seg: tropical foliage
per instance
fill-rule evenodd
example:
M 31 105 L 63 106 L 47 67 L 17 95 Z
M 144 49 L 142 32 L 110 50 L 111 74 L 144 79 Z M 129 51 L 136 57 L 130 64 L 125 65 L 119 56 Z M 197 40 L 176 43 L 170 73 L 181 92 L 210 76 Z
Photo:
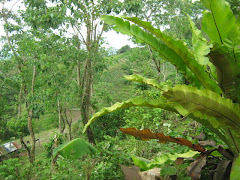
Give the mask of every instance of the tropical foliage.
M 239 90 L 240 47 L 240 36 L 239 25 L 228 4 L 223 0 L 201 0 L 202 4 L 207 8 L 203 11 L 202 26 L 203 31 L 198 30 L 190 17 L 188 17 L 192 32 L 192 49 L 188 48 L 184 42 L 177 40 L 154 28 L 150 22 L 141 21 L 137 18 L 126 17 L 120 18 L 112 16 L 101 16 L 106 23 L 113 25 L 114 30 L 134 37 L 140 42 L 149 44 L 152 48 L 156 50 L 163 59 L 170 62 L 183 74 L 190 85 L 180 85 L 170 88 L 157 83 L 157 81 L 146 79 L 137 75 L 127 76 L 127 80 L 135 81 L 150 85 L 159 89 L 162 95 L 160 97 L 152 99 L 136 98 L 125 101 L 121 103 L 117 103 L 109 108 L 104 108 L 93 116 L 85 127 L 84 131 L 94 121 L 99 117 L 103 115 L 123 108 L 135 106 L 145 106 L 149 107 L 160 108 L 178 113 L 191 118 L 201 123 L 219 136 L 228 146 L 234 154 L 234 158 L 231 179 L 235 179 L 238 176 L 236 172 L 240 147 L 239 135 L 240 121 Z M 205 32 L 208 36 L 204 38 L 202 31 Z
M 239 65 L 239 18 L 239 4 L 238 0 L 227 0 L 228 4 L 223 1 L 209 0 L 200 1 L 184 0 L 90 0 L 38 0 L 1 0 L 0 25 L 1 32 L 0 45 L 0 179 L 123 179 L 128 177 L 145 179 L 154 172 L 155 178 L 166 179 L 228 179 L 232 166 L 232 178 L 238 178 L 239 162 L 238 154 L 239 146 L 238 130 L 239 126 L 239 90 Z M 128 34 L 134 46 L 117 39 L 112 33 L 112 28 L 124 34 Z M 20 149 L 8 154 L 1 154 L 10 141 L 15 141 L 14 146 Z M 81 132 L 91 116 L 86 134 Z M 125 15 L 121 18 L 113 17 L 119 14 Z M 95 121 L 90 128 L 89 124 Z

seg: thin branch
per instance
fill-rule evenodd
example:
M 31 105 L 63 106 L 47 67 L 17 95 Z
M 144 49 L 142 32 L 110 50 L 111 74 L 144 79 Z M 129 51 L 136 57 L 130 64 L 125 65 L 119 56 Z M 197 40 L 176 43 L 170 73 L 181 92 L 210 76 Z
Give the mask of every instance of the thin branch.
M 72 25 L 72 28 L 74 26 L 79 34 L 80 34 L 81 37 L 83 42 L 84 42 L 85 46 L 87 44 L 85 38 L 84 39 L 83 35 L 80 30 L 76 25 Z
M 151 45 L 147 45 L 151 56 L 151 58 L 153 61 L 155 65 L 158 72 L 159 74 L 161 72 L 160 65 L 160 60 L 158 65 L 158 63 L 154 57 L 153 56 L 152 50 L 150 46 Z
M 12 6 L 10 11 L 12 11 L 13 7 L 21 0 L 17 0 Z
M 102 36 L 104 29 L 106 25 L 106 23 L 104 23 L 100 34 L 99 34 L 96 42 L 97 46 L 96 47 L 96 51 L 99 47 L 99 42 Z
M 34 64 L 33 72 L 32 85 L 32 95 L 34 95 L 35 79 L 36 79 L 36 67 Z
M 6 37 L 8 44 L 14 55 L 18 60 L 19 57 L 13 47 L 10 41 L 9 34 L 9 32 L 7 28 L 5 28 Z M 5 24 L 4 25 L 8 24 L 7 20 L 7 16 L 4 11 L 4 7 L 3 6 L 2 12 Z

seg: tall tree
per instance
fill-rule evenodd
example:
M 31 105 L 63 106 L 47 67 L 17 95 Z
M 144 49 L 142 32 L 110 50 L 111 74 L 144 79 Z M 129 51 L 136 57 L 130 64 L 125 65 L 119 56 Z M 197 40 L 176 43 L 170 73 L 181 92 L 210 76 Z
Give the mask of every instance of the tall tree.
M 102 35 L 106 28 L 105 24 L 99 19 L 101 15 L 120 11 L 120 8 L 118 8 L 118 0 L 104 1 L 85 1 L 67 1 L 66 6 L 71 10 L 71 14 L 68 18 L 68 22 L 71 27 L 74 31 L 77 42 L 76 45 L 78 49 L 83 48 L 87 51 L 88 55 L 84 61 L 79 60 L 77 64 L 77 74 L 79 93 L 81 116 L 83 123 L 86 124 L 89 117 L 91 113 L 91 99 L 93 91 L 93 81 L 95 65 L 98 60 L 99 54 L 99 49 L 101 45 L 102 41 Z M 91 143 L 95 144 L 94 136 L 92 130 L 88 128 L 87 135 L 88 139 Z
M 48 66 L 54 66 L 54 60 L 59 59 L 63 51 L 59 45 L 57 35 L 53 35 L 52 31 L 44 29 L 47 26 L 43 26 L 43 28 L 35 28 L 27 25 L 32 25 L 28 15 L 29 15 L 31 11 L 21 11 L 15 14 L 10 10 L 5 8 L 6 1 L 2 1 L 3 8 L 1 12 L 1 18 L 4 23 L 5 37 L 7 43 L 8 51 L 8 59 L 15 63 L 11 63 L 17 68 L 18 78 L 19 87 L 18 104 L 18 114 L 19 118 L 22 114 L 21 107 L 22 102 L 26 102 L 25 103 L 27 114 L 28 129 L 31 137 L 31 145 L 30 149 L 26 146 L 25 146 L 28 151 L 29 155 L 29 161 L 33 163 L 35 156 L 35 134 L 33 126 L 33 118 L 39 118 L 40 114 L 44 111 L 43 107 L 43 103 L 45 100 L 46 95 L 40 87 L 46 88 L 45 82 L 49 87 L 50 85 L 48 79 L 51 72 L 50 70 L 48 75 L 46 70 Z M 50 12 L 45 14 L 48 18 Z
M 81 117 L 84 124 L 86 123 L 91 113 L 90 111 L 91 107 L 91 99 L 93 91 L 93 81 L 95 65 L 96 61 L 98 61 L 99 53 L 98 52 L 102 42 L 102 36 L 103 32 L 107 29 L 104 23 L 102 23 L 99 17 L 104 14 L 108 14 L 112 12 L 116 12 L 117 13 L 121 11 L 121 7 L 119 4 L 118 0 L 103 1 L 97 0 L 88 1 L 84 0 L 77 1 L 75 0 L 71 0 L 67 1 L 63 0 L 54 0 L 49 8 L 46 1 L 42 1 L 36 2 L 31 0 L 27 0 L 26 3 L 28 13 L 27 17 L 31 26 L 46 28 L 56 28 L 61 24 L 69 30 L 74 32 L 73 38 L 75 38 L 75 43 L 76 47 L 80 52 L 82 48 L 87 52 L 87 56 L 84 60 L 80 55 L 76 65 L 77 73 L 77 77 L 79 96 L 79 104 L 81 111 Z M 95 144 L 93 133 L 91 129 L 88 129 L 87 134 L 88 139 L 91 143 Z M 50 12 L 49 16 L 45 15 L 45 11 Z M 61 13 L 63 12 L 71 12 L 63 15 Z M 58 12 L 62 15 L 58 15 L 57 11 Z M 58 21 L 53 21 L 56 19 Z
M 19 97 L 20 101 L 19 104 L 20 106 L 22 95 L 22 90 L 24 91 L 25 99 L 25 105 L 27 110 L 28 118 L 28 129 L 31 136 L 31 147 L 30 151 L 27 146 L 26 148 L 28 149 L 29 157 L 29 162 L 33 163 L 35 156 L 35 136 L 32 123 L 33 115 L 33 100 L 35 89 L 35 84 L 36 80 L 37 72 L 36 64 L 37 60 L 36 54 L 31 54 L 35 51 L 32 49 L 24 49 L 23 46 L 31 44 L 31 45 L 35 44 L 32 38 L 28 36 L 28 34 L 22 31 L 23 29 L 20 18 L 15 15 L 12 11 L 5 8 L 5 1 L 2 1 L 2 6 L 3 6 L 1 14 L 1 18 L 4 23 L 4 28 L 6 35 L 5 35 L 7 42 L 12 54 L 12 56 L 15 60 L 19 75 L 21 77 L 20 84 L 21 89 L 20 90 Z M 31 61 L 32 66 L 30 72 L 26 65 Z M 17 25 L 10 23 L 10 20 L 14 20 Z M 31 56 L 27 56 L 29 52 Z M 28 50 L 33 51 L 30 52 Z M 28 59 L 31 58 L 31 60 Z M 19 110 L 20 112 L 20 107 Z
M 239 175 L 240 157 L 239 158 L 240 148 L 239 134 L 240 124 L 240 101 L 239 84 L 240 51 L 239 47 L 240 41 L 240 34 L 239 25 L 229 5 L 223 0 L 200 0 L 208 10 L 203 11 L 202 29 L 208 36 L 210 43 L 203 37 L 203 33 L 195 25 L 189 15 L 189 21 L 191 25 L 193 46 L 190 50 L 184 42 L 177 40 L 155 28 L 150 23 L 134 18 L 125 17 L 126 21 L 122 19 L 111 16 L 104 16 L 105 22 L 115 25 L 115 29 L 122 33 L 137 37 L 147 43 L 158 51 L 160 55 L 170 62 L 180 70 L 191 85 L 178 85 L 172 88 L 167 88 L 153 80 L 147 79 L 135 74 L 125 77 L 129 80 L 135 81 L 150 85 L 159 89 L 162 94 L 159 98 L 155 99 L 136 98 L 120 103 L 116 104 L 109 108 L 105 108 L 93 116 L 85 128 L 98 117 L 113 111 L 127 107 L 136 106 L 143 106 L 160 108 L 186 116 L 198 121 L 208 128 L 222 139 L 229 147 L 233 154 L 230 158 L 226 155 L 223 155 L 234 163 L 231 172 L 231 179 L 238 179 Z M 191 168 L 190 175 L 194 178 L 193 168 Z M 144 32 L 142 28 L 146 28 L 150 33 Z M 128 25 L 131 21 L 135 25 Z M 144 137 L 144 141 L 151 136 Z M 203 151 L 208 156 L 208 151 Z M 159 132 L 154 138 L 161 134 Z M 218 168 L 222 167 L 220 162 Z M 137 134 L 131 129 L 132 133 Z

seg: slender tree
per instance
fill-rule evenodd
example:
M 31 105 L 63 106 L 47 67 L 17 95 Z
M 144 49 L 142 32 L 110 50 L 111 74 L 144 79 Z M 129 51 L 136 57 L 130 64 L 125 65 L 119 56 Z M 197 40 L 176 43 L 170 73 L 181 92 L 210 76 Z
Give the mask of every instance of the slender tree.
M 33 97 L 35 92 L 35 86 L 37 73 L 36 62 L 37 58 L 33 55 L 30 57 L 33 59 L 32 74 L 30 79 L 28 78 L 29 72 L 26 72 L 26 65 L 29 57 L 24 56 L 24 54 L 21 54 L 21 50 L 17 52 L 16 48 L 21 44 L 20 41 L 14 46 L 14 37 L 10 35 L 10 30 L 19 30 L 23 27 L 19 26 L 15 26 L 12 24 L 10 24 L 9 19 L 11 18 L 15 20 L 17 21 L 15 22 L 21 23 L 19 19 L 10 11 L 5 8 L 5 1 L 2 1 L 2 6 L 3 6 L 1 14 L 1 18 L 3 19 L 4 23 L 5 36 L 9 47 L 16 61 L 16 65 L 18 69 L 18 72 L 21 78 L 21 81 L 19 97 L 20 100 L 19 105 L 21 102 L 22 94 L 22 90 L 24 91 L 25 99 L 25 105 L 27 110 L 28 118 L 28 128 L 31 138 L 31 150 L 27 150 L 29 151 L 29 159 L 30 163 L 33 163 L 35 158 L 35 136 L 33 127 L 32 123 L 33 115 L 33 111 L 32 106 L 33 102 L 30 99 L 30 97 Z M 20 31 L 18 31 L 19 34 L 15 34 L 15 38 L 19 38 L 20 33 Z M 30 87 L 27 85 L 29 85 L 28 81 L 31 81 Z M 20 35 L 25 35 L 26 38 L 27 34 L 24 33 Z M 20 106 L 19 108 L 19 112 L 18 113 L 20 117 Z M 22 38 L 23 41 L 27 39 Z M 32 40 L 31 43 L 33 42 Z
M 74 36 L 77 40 L 76 46 L 80 51 L 80 48 L 84 48 L 87 52 L 88 55 L 84 61 L 78 60 L 77 63 L 77 79 L 79 91 L 79 100 L 81 112 L 81 117 L 84 124 L 86 124 L 88 119 L 91 114 L 91 99 L 93 91 L 93 81 L 95 65 L 96 61 L 98 61 L 98 57 L 99 49 L 101 45 L 102 41 L 102 36 L 103 32 L 107 29 L 105 24 L 99 19 L 101 15 L 120 11 L 120 8 L 117 6 L 119 2 L 116 0 L 112 0 L 108 2 L 104 1 L 69 1 L 65 4 L 71 11 L 71 16 L 68 17 L 69 21 L 68 22 L 70 26 L 74 31 L 75 35 Z M 90 127 L 87 131 L 87 135 L 89 142 L 95 144 L 94 136 Z

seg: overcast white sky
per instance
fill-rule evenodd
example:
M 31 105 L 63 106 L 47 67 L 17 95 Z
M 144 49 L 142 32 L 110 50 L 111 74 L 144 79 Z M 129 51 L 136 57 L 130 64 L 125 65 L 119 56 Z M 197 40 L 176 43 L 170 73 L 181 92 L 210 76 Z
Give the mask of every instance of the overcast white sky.
M 106 44 L 105 42 L 104 47 L 108 48 L 111 47 L 116 48 L 114 49 L 119 49 L 123 46 L 126 45 L 130 45 L 131 47 L 135 47 L 136 45 L 132 43 L 132 42 L 128 40 L 129 36 L 120 34 L 121 33 L 116 33 L 116 32 L 112 30 L 108 32 L 103 34 L 103 37 L 105 37 Z
M 121 33 L 116 33 L 115 31 L 111 30 L 111 31 L 104 33 L 103 36 L 104 37 L 106 42 L 103 46 L 107 48 L 114 47 L 112 48 L 118 49 L 125 45 L 130 45 L 132 47 L 137 46 L 132 43 L 132 42 L 128 40 L 129 36 L 120 34 Z M 15 4 L 13 10 L 15 10 L 22 6 L 21 3 L 22 0 L 12 0 L 12 1 L 7 3 L 8 6 L 11 7 L 12 7 L 13 4 Z M 3 26 L 2 22 L 1 24 L 0 22 L 0 35 L 4 35 Z M 2 10 L 2 6 L 0 4 L 0 10 Z M 200 1 L 198 0 L 192 0 L 193 2 L 196 1 Z M 0 50 L 1 48 L 1 43 L 0 45 Z
M 116 33 L 115 31 L 111 30 L 109 31 L 104 33 L 103 36 L 104 37 L 106 42 L 103 46 L 107 48 L 114 47 L 112 48 L 118 49 L 125 45 L 130 45 L 132 47 L 137 46 L 132 43 L 132 42 L 128 40 L 129 36 L 120 34 L 121 33 Z M 10 8 L 11 8 L 13 4 L 15 4 L 13 10 L 17 10 L 21 6 L 21 0 L 13 0 L 5 5 L 5 7 Z M 1 21 L 0 24 L 0 35 L 4 35 L 3 23 Z M 0 6 L 0 10 L 2 10 L 2 3 Z M 3 44 L 0 44 L 0 50 L 2 45 Z

